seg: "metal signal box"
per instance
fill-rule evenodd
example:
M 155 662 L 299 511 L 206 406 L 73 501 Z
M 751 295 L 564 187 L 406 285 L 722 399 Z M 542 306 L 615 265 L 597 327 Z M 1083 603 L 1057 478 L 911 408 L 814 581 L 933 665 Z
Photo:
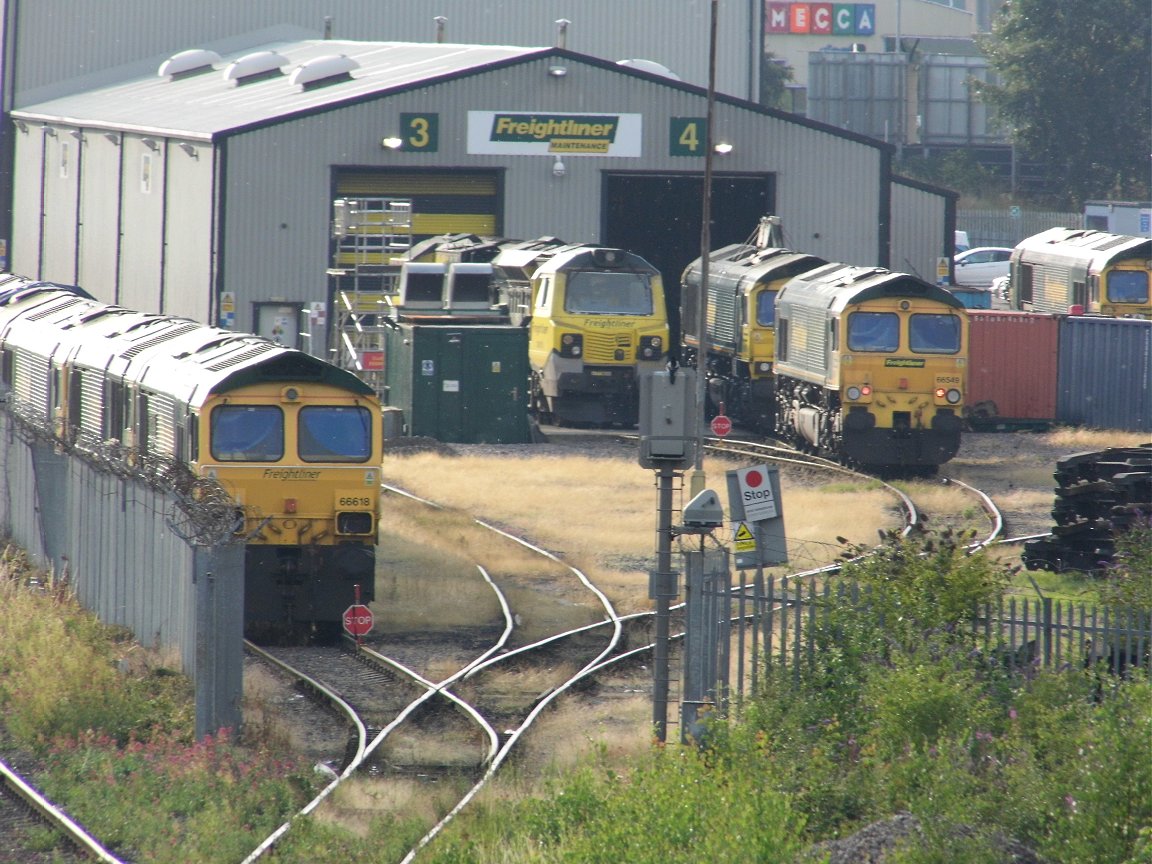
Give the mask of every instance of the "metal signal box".
M 639 461 L 641 467 L 654 469 L 661 468 L 686 469 L 695 462 L 697 440 L 695 400 L 696 372 L 691 369 L 677 369 L 673 371 L 657 371 L 642 375 L 640 379 L 640 400 L 639 423 L 640 438 Z

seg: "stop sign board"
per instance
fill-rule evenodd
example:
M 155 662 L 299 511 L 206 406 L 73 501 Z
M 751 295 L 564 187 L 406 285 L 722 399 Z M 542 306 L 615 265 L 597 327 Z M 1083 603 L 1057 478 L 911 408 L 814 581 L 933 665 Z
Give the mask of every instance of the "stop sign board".
M 343 613 L 343 627 L 350 634 L 357 637 L 362 636 L 370 632 L 373 626 L 373 616 L 371 611 L 366 605 L 353 604 Z
M 711 431 L 716 435 L 720 437 L 726 436 L 732 430 L 732 423 L 730 418 L 724 414 L 720 414 L 711 419 Z

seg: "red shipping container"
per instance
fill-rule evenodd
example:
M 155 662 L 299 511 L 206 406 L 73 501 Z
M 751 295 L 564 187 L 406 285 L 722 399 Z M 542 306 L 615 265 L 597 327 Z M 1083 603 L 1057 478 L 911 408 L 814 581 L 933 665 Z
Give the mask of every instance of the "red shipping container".
M 977 416 L 1038 420 L 1054 420 L 1056 415 L 1058 368 L 1059 316 L 1017 312 L 969 310 L 970 328 L 967 410 Z

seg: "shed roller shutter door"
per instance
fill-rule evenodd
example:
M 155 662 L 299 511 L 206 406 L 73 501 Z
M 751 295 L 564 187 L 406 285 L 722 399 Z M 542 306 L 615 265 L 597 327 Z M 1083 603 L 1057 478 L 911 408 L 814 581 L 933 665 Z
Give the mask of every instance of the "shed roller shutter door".
M 494 236 L 498 232 L 500 203 L 498 177 L 496 173 L 414 173 L 346 172 L 337 177 L 337 197 L 372 197 L 407 198 L 412 201 L 412 233 L 414 241 L 437 235 L 458 233 Z

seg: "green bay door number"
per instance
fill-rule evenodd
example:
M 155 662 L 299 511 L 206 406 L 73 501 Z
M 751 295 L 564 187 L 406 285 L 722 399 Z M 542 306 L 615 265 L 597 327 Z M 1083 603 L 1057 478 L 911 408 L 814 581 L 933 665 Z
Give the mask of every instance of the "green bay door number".
M 400 113 L 400 121 L 403 139 L 402 150 L 407 151 L 438 152 L 438 133 L 439 117 L 438 113 Z
M 707 118 L 687 117 L 671 117 L 669 129 L 669 156 L 702 156 L 707 143 Z

